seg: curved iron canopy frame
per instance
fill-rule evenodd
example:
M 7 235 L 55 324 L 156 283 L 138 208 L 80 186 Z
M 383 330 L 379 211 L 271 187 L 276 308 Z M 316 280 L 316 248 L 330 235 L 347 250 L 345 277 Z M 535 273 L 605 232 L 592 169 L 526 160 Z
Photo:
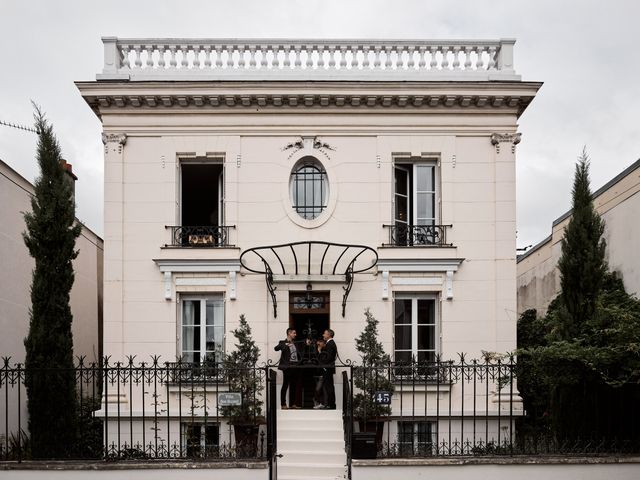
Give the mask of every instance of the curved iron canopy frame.
M 372 268 L 377 264 L 378 258 L 377 251 L 370 247 L 362 245 L 344 244 L 320 241 L 303 241 L 284 244 L 250 248 L 241 253 L 240 260 L 242 267 L 251 272 L 265 275 L 267 287 L 273 303 L 274 311 L 274 317 L 277 318 L 277 304 L 275 292 L 277 288 L 274 284 L 274 270 L 261 253 L 261 251 L 269 251 L 278 259 L 279 268 L 284 276 L 288 274 L 281 257 L 276 249 L 289 249 L 294 259 L 294 275 L 300 275 L 300 265 L 294 247 L 302 245 L 307 245 L 307 275 L 312 275 L 311 268 L 312 246 L 317 245 L 325 246 L 320 263 L 320 270 L 318 274 L 345 275 L 345 282 L 342 306 L 342 316 L 345 316 L 347 298 L 353 285 L 354 275 L 358 273 L 362 273 Z M 354 267 L 356 260 L 367 251 L 374 254 L 374 262 L 369 266 L 355 271 Z M 255 254 L 262 262 L 264 266 L 264 271 L 253 269 L 247 266 L 243 260 L 244 256 L 251 253 Z M 331 247 L 337 247 L 343 249 L 333 265 L 327 264 L 325 269 L 325 261 L 327 253 Z M 354 255 L 344 271 L 337 271 L 338 264 L 349 250 L 355 250 Z

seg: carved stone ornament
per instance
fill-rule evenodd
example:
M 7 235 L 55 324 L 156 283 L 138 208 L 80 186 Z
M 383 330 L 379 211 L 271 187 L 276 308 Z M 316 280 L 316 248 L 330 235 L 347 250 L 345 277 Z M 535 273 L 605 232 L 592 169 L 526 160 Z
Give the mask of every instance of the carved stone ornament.
M 119 134 L 112 134 L 102 133 L 102 141 L 105 146 L 105 154 L 109 152 L 109 144 L 113 144 L 112 147 L 114 152 L 121 154 L 123 146 L 126 144 L 127 139 L 127 135 L 123 133 Z
M 121 134 L 112 134 L 102 133 L 102 140 L 103 144 L 105 144 L 113 142 L 118 143 L 122 145 L 126 144 L 127 136 L 127 135 L 123 133 Z
M 311 147 L 311 148 L 320 150 L 323 149 L 334 151 L 333 147 L 326 143 L 321 141 L 318 137 L 302 137 L 297 141 L 286 145 L 281 149 L 284 151 L 291 149 L 299 150 L 306 147 Z
M 490 136 L 491 144 L 495 146 L 497 153 L 500 153 L 500 143 L 510 143 L 512 153 L 515 153 L 515 147 L 521 140 L 521 133 L 509 133 L 503 134 L 495 133 Z

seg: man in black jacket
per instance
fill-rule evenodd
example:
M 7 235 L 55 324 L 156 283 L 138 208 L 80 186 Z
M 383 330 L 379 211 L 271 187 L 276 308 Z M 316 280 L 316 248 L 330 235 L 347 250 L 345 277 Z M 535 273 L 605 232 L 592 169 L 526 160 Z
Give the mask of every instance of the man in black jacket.
M 331 329 L 326 329 L 323 334 L 323 338 L 326 343 L 324 350 L 326 354 L 323 364 L 324 368 L 323 381 L 323 387 L 325 391 L 325 398 L 327 402 L 326 409 L 336 409 L 336 403 L 334 383 L 333 377 L 335 373 L 335 363 L 337 355 L 337 347 L 333 338 L 335 332 Z
M 280 351 L 281 355 L 278 367 L 283 373 L 283 382 L 281 390 L 281 408 L 287 409 L 286 395 L 289 388 L 289 408 L 300 409 L 302 386 L 300 381 L 298 369 L 296 368 L 300 363 L 302 352 L 302 342 L 294 342 L 297 335 L 296 329 L 291 328 L 286 329 L 287 338 L 280 341 L 274 348 L 275 351 Z

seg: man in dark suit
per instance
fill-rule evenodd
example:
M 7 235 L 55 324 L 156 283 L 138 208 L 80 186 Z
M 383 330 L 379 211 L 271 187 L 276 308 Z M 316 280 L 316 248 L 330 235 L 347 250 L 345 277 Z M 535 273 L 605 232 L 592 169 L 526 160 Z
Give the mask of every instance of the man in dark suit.
M 326 356 L 323 362 L 324 369 L 323 380 L 323 387 L 325 391 L 325 397 L 327 404 L 325 408 L 330 409 L 336 409 L 336 403 L 334 383 L 333 377 L 335 373 L 335 363 L 337 355 L 337 347 L 333 338 L 334 336 L 334 330 L 328 329 L 323 332 L 323 338 L 326 343 L 324 350 Z
M 288 328 L 286 332 L 287 336 L 285 340 L 281 340 L 274 348 L 275 351 L 280 351 L 281 355 L 278 367 L 283 373 L 283 382 L 281 390 L 281 408 L 285 409 L 289 408 L 300 409 L 302 386 L 300 381 L 298 369 L 296 368 L 300 363 L 302 352 L 302 342 L 294 342 L 297 335 L 296 329 Z M 286 395 L 289 389 L 289 407 L 287 407 Z

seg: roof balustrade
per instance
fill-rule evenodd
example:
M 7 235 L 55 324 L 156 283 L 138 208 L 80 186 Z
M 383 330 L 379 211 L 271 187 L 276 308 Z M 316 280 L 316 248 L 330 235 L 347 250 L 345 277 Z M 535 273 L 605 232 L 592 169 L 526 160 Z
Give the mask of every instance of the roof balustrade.
M 288 39 L 132 39 L 103 36 L 104 52 L 104 67 L 102 73 L 97 75 L 97 80 L 121 80 L 142 81 L 165 80 L 272 80 L 276 81 L 297 80 L 318 80 L 333 81 L 348 80 L 371 81 L 487 81 L 495 80 L 520 81 L 520 76 L 514 71 L 513 58 L 514 39 L 484 40 L 388 40 L 354 39 L 348 40 Z

